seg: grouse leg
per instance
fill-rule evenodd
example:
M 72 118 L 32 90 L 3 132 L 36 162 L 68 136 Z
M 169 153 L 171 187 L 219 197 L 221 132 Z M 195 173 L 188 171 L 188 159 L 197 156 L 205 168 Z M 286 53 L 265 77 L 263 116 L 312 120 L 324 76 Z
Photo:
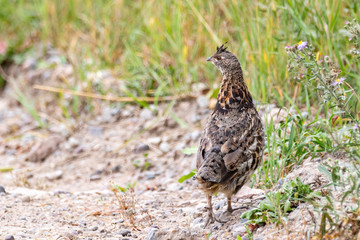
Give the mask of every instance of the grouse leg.
M 228 221 L 223 221 L 215 217 L 215 215 L 213 211 L 212 204 L 212 197 L 211 195 L 207 195 L 208 205 L 207 209 L 208 211 L 208 216 L 205 223 L 204 228 L 206 228 L 210 223 L 214 223 L 214 221 L 216 221 L 221 223 L 225 223 Z
M 244 207 L 232 208 L 231 203 L 231 196 L 228 196 L 227 199 L 227 205 L 228 203 L 227 210 L 230 214 L 231 213 L 234 211 L 244 208 L 246 207 Z

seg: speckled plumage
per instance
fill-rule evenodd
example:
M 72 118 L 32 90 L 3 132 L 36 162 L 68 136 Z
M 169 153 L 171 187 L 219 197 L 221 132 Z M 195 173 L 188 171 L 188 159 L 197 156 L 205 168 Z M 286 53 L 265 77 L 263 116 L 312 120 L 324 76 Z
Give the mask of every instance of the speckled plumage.
M 208 198 L 209 210 L 209 219 L 216 219 L 212 211 L 211 196 L 218 192 L 224 193 L 228 199 L 228 211 L 232 213 L 231 200 L 231 196 L 241 189 L 241 188 L 250 178 L 253 173 L 260 164 L 262 159 L 264 144 L 264 137 L 263 126 L 258 113 L 255 107 L 250 93 L 244 81 L 241 66 L 236 56 L 231 53 L 222 46 L 217 48 L 217 52 L 208 59 L 221 71 L 223 77 L 221 86 L 214 111 L 209 118 L 206 125 L 201 138 L 197 156 L 197 173 L 196 178 Z

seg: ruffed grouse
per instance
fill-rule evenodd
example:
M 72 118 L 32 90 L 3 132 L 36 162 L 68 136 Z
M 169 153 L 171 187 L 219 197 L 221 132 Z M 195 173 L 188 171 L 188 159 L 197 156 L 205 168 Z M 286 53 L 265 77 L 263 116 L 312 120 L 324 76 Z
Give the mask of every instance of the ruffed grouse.
M 232 195 L 239 191 L 242 187 L 249 179 L 262 160 L 264 145 L 264 136 L 263 127 L 261 120 L 253 102 L 252 97 L 244 81 L 241 66 L 236 56 L 229 52 L 224 45 L 217 47 L 216 53 L 207 59 L 219 69 L 223 77 L 215 108 L 208 120 L 201 138 L 197 156 L 197 171 L 196 178 L 207 197 L 209 210 L 208 219 L 205 226 L 210 222 L 216 221 L 223 222 L 215 217 L 212 207 L 211 196 L 218 192 L 224 193 L 227 198 L 227 211 L 232 212 L 231 199 Z

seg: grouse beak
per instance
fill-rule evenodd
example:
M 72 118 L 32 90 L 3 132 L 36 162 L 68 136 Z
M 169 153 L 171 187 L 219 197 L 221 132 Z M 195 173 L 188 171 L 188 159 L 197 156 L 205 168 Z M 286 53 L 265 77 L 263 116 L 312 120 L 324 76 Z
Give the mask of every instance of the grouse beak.
M 207 61 L 211 61 L 211 57 L 207 58 L 206 62 Z

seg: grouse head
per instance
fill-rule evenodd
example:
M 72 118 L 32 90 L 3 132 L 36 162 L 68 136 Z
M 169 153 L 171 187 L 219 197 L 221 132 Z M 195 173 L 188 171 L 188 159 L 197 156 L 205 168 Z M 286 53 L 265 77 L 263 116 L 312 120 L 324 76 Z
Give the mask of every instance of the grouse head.
M 206 60 L 214 64 L 221 72 L 223 74 L 230 73 L 235 70 L 241 68 L 240 64 L 236 56 L 229 51 L 227 51 L 227 47 L 223 46 L 228 42 L 225 43 L 219 47 L 217 47 L 217 51 L 210 57 Z

